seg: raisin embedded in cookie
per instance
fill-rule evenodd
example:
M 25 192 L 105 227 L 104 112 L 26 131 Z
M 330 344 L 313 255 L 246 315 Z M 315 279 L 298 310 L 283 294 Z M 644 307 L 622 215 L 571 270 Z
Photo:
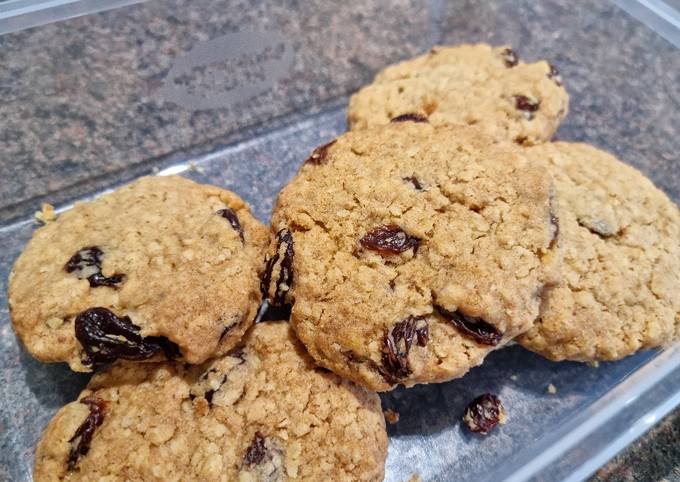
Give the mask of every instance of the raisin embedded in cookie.
M 198 184 L 179 177 L 148 177 L 89 202 L 80 203 L 34 233 L 33 238 L 17 261 L 10 276 L 9 301 L 14 328 L 30 353 L 43 362 L 68 362 L 73 370 L 85 371 L 120 358 L 139 361 L 175 358 L 197 363 L 229 350 L 237 343 L 253 320 L 260 301 L 259 281 L 268 235 L 267 229 L 252 216 L 247 205 L 233 193 L 211 186 Z
M 78 399 L 62 408 L 50 422 L 37 448 L 34 476 L 36 481 L 144 480 L 261 481 L 297 480 L 382 481 L 387 447 L 387 436 L 379 397 L 316 366 L 293 335 L 288 323 L 268 322 L 255 325 L 245 338 L 243 344 L 228 354 L 202 365 L 193 366 L 172 362 L 141 364 L 121 362 L 96 375 Z
M 496 143 L 472 126 L 433 126 L 428 123 L 406 122 L 345 134 L 324 150 L 323 161 L 305 163 L 294 180 L 280 193 L 271 223 L 276 236 L 270 248 L 263 289 L 272 303 L 293 303 L 291 324 L 318 364 L 373 390 L 388 390 L 395 386 L 444 381 L 463 375 L 470 367 L 480 364 L 486 354 L 531 327 L 538 314 L 540 292 L 550 279 L 556 250 L 554 240 L 556 229 L 551 211 L 551 180 L 545 168 L 524 159 L 521 148 L 509 143 Z
M 477 125 L 497 140 L 509 140 L 523 144 L 536 144 L 550 139 L 568 112 L 568 96 L 556 68 L 544 61 L 529 64 L 522 62 L 513 50 L 506 46 L 494 48 L 485 44 L 436 47 L 426 54 L 388 67 L 376 76 L 373 83 L 363 88 L 349 99 L 348 120 L 351 129 L 361 129 L 372 126 L 405 121 Z
M 562 249 L 561 284 L 546 291 L 540 317 L 534 328 L 518 339 L 523 346 L 553 360 L 597 361 L 618 359 L 640 350 L 667 345 L 680 336 L 680 214 L 677 207 L 641 173 L 607 153 L 585 144 L 559 142 L 532 147 L 525 152 L 529 157 L 545 163 L 553 175 L 560 209 L 559 240 Z

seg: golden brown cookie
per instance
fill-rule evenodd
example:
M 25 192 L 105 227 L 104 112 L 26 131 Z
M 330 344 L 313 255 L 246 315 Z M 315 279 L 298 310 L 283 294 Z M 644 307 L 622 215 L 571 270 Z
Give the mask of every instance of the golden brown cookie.
M 49 424 L 37 449 L 34 477 L 36 482 L 51 481 L 134 480 L 157 481 L 268 481 L 297 480 L 382 481 L 387 447 L 387 437 L 379 397 L 315 366 L 285 322 L 256 324 L 245 338 L 244 345 L 227 355 L 200 366 L 191 366 L 179 363 L 137 364 L 126 362 L 117 364 L 105 372 L 96 374 L 77 402 L 70 403 L 60 410 Z
M 352 130 L 384 124 L 407 117 L 427 119 L 433 124 L 456 123 L 479 126 L 497 140 L 509 140 L 524 144 L 536 144 L 550 139 L 568 112 L 568 96 L 555 67 L 544 61 L 528 64 L 521 61 L 509 46 L 493 47 L 483 44 L 435 47 L 426 54 L 388 67 L 379 73 L 371 84 L 358 91 L 349 101 L 348 122 Z
M 201 185 L 179 177 L 147 177 L 89 202 L 80 203 L 43 227 L 39 228 L 14 266 L 9 282 L 9 302 L 14 328 L 29 352 L 41 361 L 52 362 L 66 361 L 75 371 L 88 371 L 94 365 L 122 358 L 136 360 L 182 359 L 192 363 L 200 363 L 212 356 L 224 353 L 236 344 L 253 321 L 260 301 L 259 284 L 264 249 L 268 243 L 268 230 L 251 215 L 249 207 L 235 194 L 213 186 Z
M 275 236 L 262 283 L 271 303 L 293 302 L 291 324 L 318 364 L 373 390 L 388 390 L 396 386 L 445 381 L 462 375 L 470 368 L 481 363 L 486 354 L 531 327 L 538 314 L 539 295 L 549 277 L 546 269 L 554 259 L 554 225 L 551 221 L 551 179 L 544 168 L 525 159 L 520 148 L 510 143 L 497 144 L 474 127 L 433 125 L 408 121 L 368 130 L 353 131 L 316 150 L 289 185 L 280 193 L 271 222 Z
M 520 344 L 551 359 L 589 361 L 618 359 L 640 350 L 667 345 L 680 336 L 680 216 L 676 205 L 641 173 L 605 152 L 584 144 L 557 142 L 529 148 L 526 152 L 528 157 L 546 164 L 553 175 L 560 209 L 559 236 L 563 259 L 561 266 L 561 284 L 546 291 L 539 319 L 534 328 L 518 339 Z

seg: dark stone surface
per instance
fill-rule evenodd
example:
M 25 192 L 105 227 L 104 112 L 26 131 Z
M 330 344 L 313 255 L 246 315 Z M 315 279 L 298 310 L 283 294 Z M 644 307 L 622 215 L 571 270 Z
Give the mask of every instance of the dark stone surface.
M 185 0 L 177 2 L 150 2 L 0 37 L 0 225 L 31 214 L 44 200 L 59 204 L 174 163 L 205 154 L 270 131 L 281 132 L 242 152 L 239 146 L 190 176 L 231 188 L 254 204 L 257 216 L 266 221 L 274 196 L 313 146 L 323 143 L 342 130 L 342 117 L 336 114 L 348 94 L 367 81 L 378 68 L 428 49 L 434 43 L 488 42 L 509 43 L 526 59 L 548 58 L 559 67 L 571 96 L 571 113 L 557 135 L 560 139 L 586 141 L 605 148 L 641 169 L 676 200 L 680 200 L 680 51 L 612 5 L 604 2 L 530 1 L 373 1 L 346 3 L 289 0 L 277 5 L 256 0 L 232 1 Z M 54 410 L 76 394 L 87 378 L 73 376 L 65 367 L 40 365 L 19 348 L 9 325 L 5 298 L 7 269 L 30 234 L 30 226 L 0 232 L 0 345 L 2 349 L 0 433 L 31 425 L 34 430 L 22 433 L 0 440 L 0 453 L 22 463 L 11 473 L 0 463 L 0 478 L 28 479 L 33 443 Z M 244 80 L 233 90 L 233 102 L 196 110 L 179 104 L 166 88 L 173 66 L 199 43 L 243 31 L 265 32 L 263 39 L 279 35 L 293 59 L 265 75 L 268 88 L 248 99 L 248 87 L 257 87 L 258 66 L 233 60 L 193 69 L 185 82 L 205 99 L 217 99 L 222 80 L 238 73 Z M 594 480 L 670 480 L 680 465 L 678 425 L 680 414 L 677 410 L 649 434 L 601 470 Z M 443 385 L 396 392 L 384 400 L 396 407 L 421 398 L 426 407 L 430 398 L 463 404 L 472 393 L 474 378 Z M 417 433 L 430 416 L 429 429 L 437 431 L 456 418 L 454 405 L 443 414 L 434 407 L 422 417 L 407 412 L 394 434 Z M 474 373 L 504 367 L 504 360 L 518 360 L 539 379 L 546 362 L 514 350 Z M 590 372 L 586 366 L 560 365 L 554 372 L 593 377 L 635 366 L 637 359 L 629 359 L 605 372 Z M 538 396 L 541 388 L 494 379 L 498 386 Z M 230 46 L 236 37 L 228 37 L 217 54 L 238 53 L 243 47 Z M 557 417 L 565 406 L 542 404 L 546 416 Z M 578 412 L 581 392 L 574 390 L 574 403 L 566 408 Z M 287 125 L 294 125 L 299 147 L 286 132 Z M 306 121 L 313 112 L 332 112 Z
M 0 221 L 15 218 L 36 209 L 44 198 L 59 203 L 117 180 L 131 179 L 161 161 L 174 162 L 253 135 L 246 127 L 273 128 L 272 120 L 302 110 L 309 110 L 346 95 L 370 80 L 373 72 L 384 65 L 422 51 L 429 40 L 427 12 L 417 0 L 374 1 L 351 4 L 343 2 L 288 2 L 183 0 L 175 2 L 156 1 L 74 19 L 0 37 L 0 170 L 3 182 Z M 292 63 L 283 71 L 272 73 L 273 87 L 252 98 L 237 99 L 229 106 L 198 110 L 177 105 L 164 91 L 164 81 L 174 62 L 186 55 L 197 43 L 237 32 L 260 32 L 280 35 L 287 50 L 293 53 Z M 217 63 L 205 69 L 195 69 L 188 80 L 210 101 L 211 88 L 220 87 L 219 80 L 254 71 L 256 65 L 237 66 Z M 219 57 L 244 49 L 226 42 Z M 247 89 L 249 81 L 241 81 L 239 90 Z

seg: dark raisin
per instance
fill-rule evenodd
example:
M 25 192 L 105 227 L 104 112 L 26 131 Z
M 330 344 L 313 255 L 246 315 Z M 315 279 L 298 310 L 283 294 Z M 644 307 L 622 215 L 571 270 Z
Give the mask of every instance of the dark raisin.
M 562 86 L 562 81 L 561 76 L 558 70 L 554 65 L 550 64 L 549 63 L 550 68 L 550 72 L 546 76 L 551 79 L 555 82 L 556 85 L 561 86 Z
M 332 145 L 336 143 L 336 140 L 333 140 L 328 143 L 316 148 L 312 153 L 309 158 L 305 159 L 305 164 L 310 163 L 308 164 L 319 165 L 326 163 L 328 159 L 328 150 Z
M 418 123 L 424 123 L 428 122 L 428 118 L 422 114 L 414 113 L 407 113 L 394 117 L 389 121 L 393 123 L 405 122 L 410 121 Z
M 247 449 L 244 458 L 244 463 L 247 465 L 259 464 L 264 458 L 266 454 L 265 439 L 263 435 L 259 432 L 256 432 L 252 441 L 250 445 Z
M 75 319 L 75 333 L 76 337 L 83 347 L 87 356 L 87 364 L 99 364 L 112 362 L 119 358 L 129 360 L 142 360 L 150 358 L 159 353 L 163 352 L 168 359 L 176 358 L 180 355 L 178 346 L 164 337 L 143 337 L 139 334 L 140 328 L 132 323 L 129 317 L 125 316 L 120 318 L 106 308 L 97 307 L 83 311 Z
M 463 419 L 471 431 L 485 435 L 500 423 L 504 423 L 506 418 L 504 408 L 499 398 L 495 395 L 489 393 L 485 393 L 472 401 L 466 409 Z
M 519 60 L 517 54 L 510 48 L 505 48 L 502 53 L 502 57 L 504 61 L 506 67 L 511 68 L 517 65 Z
M 217 211 L 216 213 L 228 221 L 234 230 L 238 233 L 240 238 L 243 243 L 244 241 L 244 235 L 243 230 L 238 217 L 236 213 L 232 209 L 228 208 L 224 208 Z
M 540 105 L 540 101 L 533 100 L 526 96 L 522 95 L 514 95 L 515 105 L 518 110 L 522 111 L 527 119 L 530 120 L 534 118 L 534 113 L 538 110 Z
M 84 456 L 88 453 L 93 435 L 95 431 L 103 422 L 105 414 L 106 401 L 93 396 L 89 396 L 80 400 L 79 402 L 89 406 L 89 413 L 87 417 L 79 427 L 69 441 L 72 445 L 68 459 L 68 471 L 74 470 L 80 458 Z
M 422 186 L 419 180 L 414 176 L 411 176 L 402 178 L 405 182 L 410 182 L 416 190 L 420 191 L 422 190 Z
M 277 234 L 277 245 L 276 252 L 270 259 L 266 260 L 265 271 L 261 283 L 261 290 L 264 296 L 268 299 L 270 304 L 274 306 L 280 306 L 285 304 L 287 294 L 293 284 L 293 270 L 294 248 L 293 236 L 288 229 L 282 229 Z M 278 266 L 279 274 L 275 283 L 274 294 L 270 293 L 272 278 L 274 271 Z
M 81 249 L 72 256 L 64 266 L 64 270 L 69 273 L 76 273 L 79 279 L 87 278 L 92 288 L 101 286 L 114 287 L 124 281 L 125 277 L 123 274 L 117 273 L 109 277 L 103 275 L 101 266 L 102 262 L 103 252 L 98 246 L 89 246 Z
M 553 235 L 550 242 L 549 247 L 551 250 L 555 247 L 558 241 L 560 230 L 559 220 L 557 216 L 551 212 L 550 215 L 550 222 L 553 227 Z
M 396 379 L 401 379 L 405 378 L 412 373 L 408 360 L 408 355 L 412 346 L 415 337 L 419 346 L 425 346 L 428 338 L 428 327 L 424 317 L 418 317 L 411 316 L 394 325 L 390 333 L 386 333 L 383 340 L 384 344 L 382 358 L 383 368 Z
M 496 327 L 480 318 L 470 316 L 466 315 L 459 311 L 452 312 L 445 309 L 440 306 L 436 306 L 437 311 L 450 323 L 465 335 L 470 337 L 480 344 L 495 346 L 501 341 L 503 335 Z
M 420 239 L 414 236 L 409 235 L 398 226 L 394 224 L 379 226 L 370 231 L 360 239 L 360 244 L 365 248 L 384 254 L 398 254 L 413 248 L 415 254 L 420 244 Z

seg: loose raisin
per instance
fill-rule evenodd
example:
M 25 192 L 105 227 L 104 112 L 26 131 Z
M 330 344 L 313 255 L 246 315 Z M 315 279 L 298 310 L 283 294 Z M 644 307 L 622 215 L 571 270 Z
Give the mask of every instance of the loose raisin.
M 265 439 L 263 435 L 259 432 L 256 432 L 252 441 L 250 445 L 247 449 L 244 458 L 244 463 L 247 465 L 259 464 L 264 458 L 266 454 Z
M 534 113 L 538 110 L 540 105 L 540 101 L 534 100 L 524 95 L 514 95 L 515 102 L 515 106 L 518 110 L 522 111 L 525 117 L 529 120 L 534 119 Z
M 409 182 L 413 185 L 414 189 L 419 190 L 417 191 L 422 191 L 422 186 L 419 180 L 414 176 L 408 176 L 410 177 L 406 177 L 402 178 L 404 181 Z
M 244 235 L 243 230 L 238 217 L 236 213 L 232 209 L 228 208 L 222 208 L 215 213 L 227 220 L 235 231 L 239 234 L 241 241 L 244 242 Z
M 459 311 L 449 311 L 439 306 L 434 306 L 437 310 L 444 318 L 465 335 L 470 337 L 480 344 L 495 346 L 501 341 L 503 334 L 494 326 L 480 318 L 469 316 Z
M 401 379 L 405 378 L 412 373 L 408 360 L 408 355 L 412 346 L 415 336 L 418 346 L 425 346 L 428 340 L 428 326 L 424 316 L 418 317 L 410 316 L 402 321 L 395 324 L 390 333 L 386 333 L 383 339 L 384 346 L 383 349 L 382 361 L 384 369 L 396 379 Z
M 68 471 L 74 470 L 80 458 L 88 454 L 93 435 L 95 431 L 103 422 L 105 414 L 106 401 L 93 396 L 89 396 L 80 400 L 79 402 L 89 406 L 89 413 L 87 417 L 79 427 L 69 441 L 72 445 L 68 459 Z
M 336 140 L 333 140 L 328 143 L 316 148 L 312 153 L 309 158 L 305 159 L 305 164 L 321 165 L 327 162 L 328 158 L 328 150 L 332 145 L 336 143 Z
M 285 304 L 286 300 L 286 296 L 293 284 L 294 277 L 293 273 L 294 245 L 292 233 L 287 229 L 282 229 L 277 234 L 276 241 L 277 243 L 276 252 L 271 258 L 266 260 L 265 271 L 261 283 L 261 290 L 264 296 L 269 299 L 270 304 L 274 306 L 280 306 Z M 279 274 L 274 287 L 274 294 L 270 293 L 273 273 L 278 266 Z
M 102 263 L 103 251 L 98 246 L 89 246 L 81 249 L 72 256 L 64 266 L 64 270 L 69 273 L 75 273 L 79 279 L 87 279 L 92 288 L 101 286 L 114 287 L 124 281 L 125 277 L 123 274 L 117 273 L 108 278 L 102 274 Z
M 393 123 L 405 122 L 410 121 L 418 123 L 424 123 L 429 122 L 427 117 L 421 114 L 417 113 L 407 113 L 394 117 L 389 121 Z
M 550 72 L 546 76 L 551 79 L 555 82 L 556 85 L 561 86 L 562 86 L 562 81 L 561 76 L 558 70 L 554 65 L 550 64 L 549 63 L 550 68 Z
M 517 54 L 510 48 L 505 48 L 502 53 L 502 57 L 504 61 L 506 67 L 511 68 L 517 65 L 519 60 Z
M 75 319 L 75 336 L 81 344 L 87 356 L 86 363 L 95 365 L 112 362 L 119 358 L 129 360 L 144 360 L 162 352 L 169 359 L 175 358 L 180 355 L 178 346 L 166 338 L 153 336 L 143 337 L 139 334 L 140 328 L 132 323 L 128 316 L 119 317 L 106 308 L 96 307 L 83 311 Z
M 500 423 L 505 423 L 506 415 L 501 401 L 497 396 L 489 393 L 485 393 L 472 401 L 466 409 L 463 419 L 471 431 L 485 435 Z
M 415 254 L 420 244 L 420 239 L 414 236 L 409 235 L 398 226 L 394 224 L 389 224 L 376 227 L 370 231 L 360 239 L 360 244 L 365 248 L 379 252 L 381 254 L 398 254 L 413 248 Z

